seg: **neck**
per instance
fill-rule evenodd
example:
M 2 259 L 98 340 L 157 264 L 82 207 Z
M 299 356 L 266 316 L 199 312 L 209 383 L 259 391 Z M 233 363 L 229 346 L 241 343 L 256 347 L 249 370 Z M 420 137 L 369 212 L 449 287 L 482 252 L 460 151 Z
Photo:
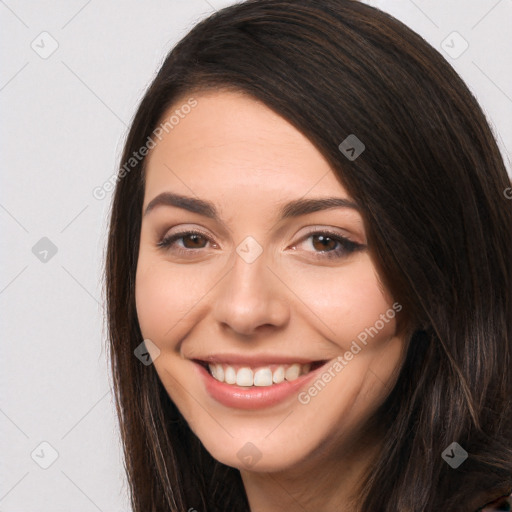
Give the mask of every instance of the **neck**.
M 241 470 L 241 475 L 249 503 L 251 512 L 282 512 L 282 510 L 320 510 L 324 512 L 354 512 L 358 510 L 357 495 L 362 481 L 379 448 L 377 443 L 367 441 L 348 445 L 352 448 L 334 450 L 330 447 L 325 447 L 293 467 L 273 472 L 257 472 Z

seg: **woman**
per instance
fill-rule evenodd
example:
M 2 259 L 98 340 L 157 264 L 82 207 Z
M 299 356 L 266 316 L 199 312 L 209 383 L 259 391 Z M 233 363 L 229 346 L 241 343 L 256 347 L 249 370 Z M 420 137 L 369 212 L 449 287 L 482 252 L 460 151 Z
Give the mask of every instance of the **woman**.
M 171 51 L 139 106 L 127 139 L 113 201 L 106 264 L 106 286 L 112 372 L 134 511 L 414 511 L 477 511 L 512 492 L 511 338 L 512 334 L 512 210 L 504 192 L 511 186 L 501 156 L 479 105 L 453 69 L 423 39 L 386 13 L 351 0 L 253 0 L 229 7 L 201 22 Z

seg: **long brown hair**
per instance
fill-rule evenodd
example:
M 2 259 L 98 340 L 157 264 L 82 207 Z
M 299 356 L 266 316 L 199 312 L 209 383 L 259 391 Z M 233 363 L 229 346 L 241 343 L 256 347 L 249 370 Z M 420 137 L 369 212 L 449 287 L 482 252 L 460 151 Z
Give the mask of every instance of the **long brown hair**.
M 449 64 L 417 34 L 386 13 L 353 0 L 252 0 L 223 9 L 200 22 L 172 49 L 138 107 L 127 138 L 121 165 L 143 146 L 170 106 L 203 90 L 238 89 L 265 103 L 307 136 L 327 160 L 345 188 L 361 206 L 371 252 L 384 285 L 403 307 L 408 329 L 408 352 L 397 383 L 370 423 L 380 433 L 383 448 L 362 485 L 361 511 L 412 512 L 473 510 L 512 489 L 512 204 L 503 193 L 511 185 L 500 153 L 484 115 L 475 98 Z M 249 511 L 239 471 L 215 461 L 205 450 L 167 394 L 152 365 L 144 366 L 133 354 L 142 339 L 136 312 L 134 291 L 144 191 L 144 157 L 127 172 L 120 173 L 113 198 L 105 269 L 110 359 L 133 511 Z M 367 146 L 359 158 L 350 161 L 339 151 L 339 143 L 353 133 Z M 441 453 L 455 441 L 470 455 L 458 469 L 451 469 Z

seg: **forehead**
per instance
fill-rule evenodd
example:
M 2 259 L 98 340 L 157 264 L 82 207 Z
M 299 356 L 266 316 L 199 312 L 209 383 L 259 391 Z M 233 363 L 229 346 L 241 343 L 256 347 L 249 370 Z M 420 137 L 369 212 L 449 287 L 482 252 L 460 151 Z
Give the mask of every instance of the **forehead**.
M 146 200 L 165 190 L 172 190 L 212 197 L 222 195 L 227 198 L 243 193 L 248 201 L 254 200 L 263 202 L 267 199 L 301 197 L 309 193 L 314 195 L 333 194 L 349 197 L 325 159 L 310 141 L 290 123 L 262 103 L 243 93 L 222 91 L 194 94 L 197 105 L 179 117 L 179 122 L 170 129 L 150 152 L 146 164 Z M 166 119 L 189 99 L 185 98 L 172 106 L 162 118 Z

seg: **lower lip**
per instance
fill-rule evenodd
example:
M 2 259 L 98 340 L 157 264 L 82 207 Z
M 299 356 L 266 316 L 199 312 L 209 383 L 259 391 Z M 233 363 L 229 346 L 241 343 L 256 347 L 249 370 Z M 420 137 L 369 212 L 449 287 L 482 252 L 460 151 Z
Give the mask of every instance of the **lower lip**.
M 214 379 L 206 369 L 198 363 L 194 363 L 198 370 L 204 380 L 207 392 L 218 402 L 228 407 L 240 409 L 260 409 L 270 407 L 284 401 L 288 398 L 298 393 L 299 389 L 307 384 L 325 365 L 324 365 L 292 381 L 283 381 L 282 383 L 261 387 L 256 386 L 248 387 L 243 387 L 227 384 Z

